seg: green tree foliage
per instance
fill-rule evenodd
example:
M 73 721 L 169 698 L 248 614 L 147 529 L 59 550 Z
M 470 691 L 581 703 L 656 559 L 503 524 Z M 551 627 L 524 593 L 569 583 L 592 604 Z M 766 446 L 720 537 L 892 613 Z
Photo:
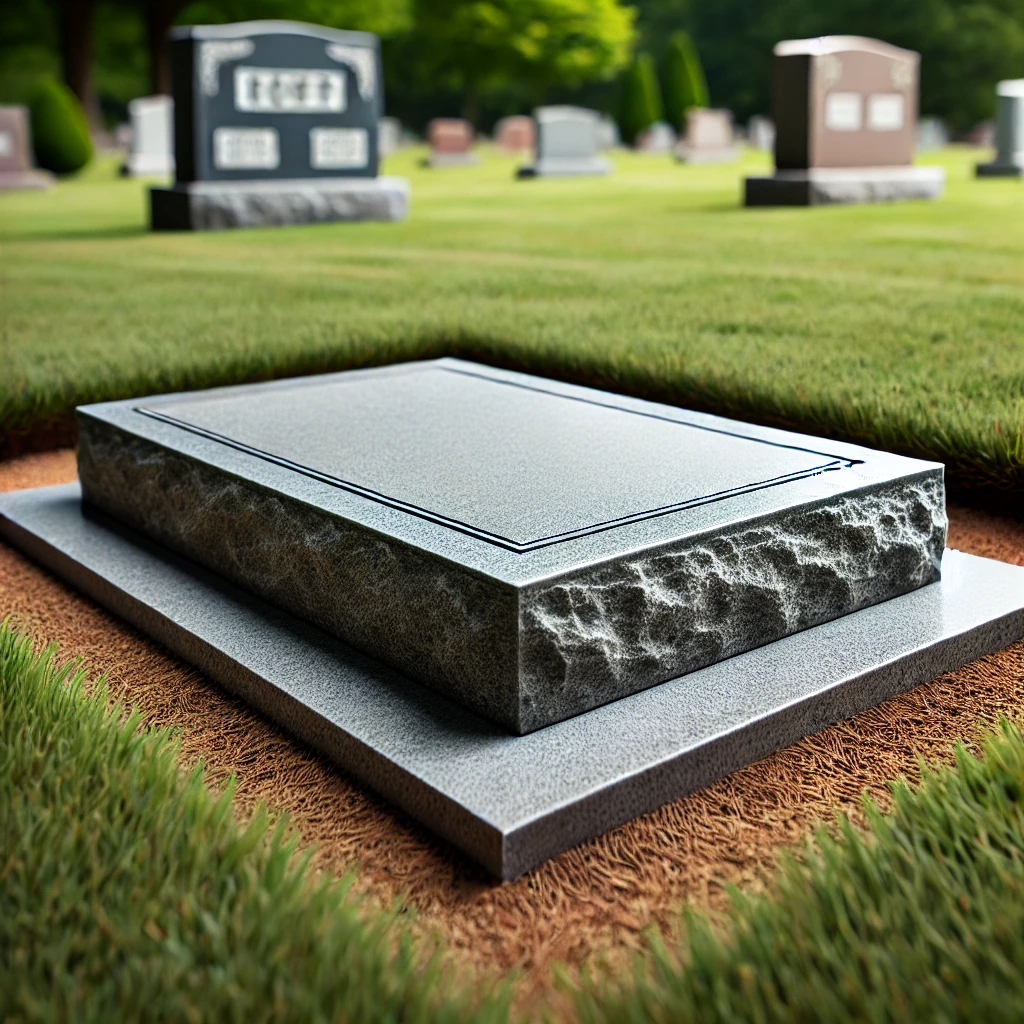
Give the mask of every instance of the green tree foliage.
M 664 84 L 664 96 L 667 121 L 681 131 L 684 126 L 687 112 L 692 108 L 701 108 L 709 105 L 707 84 L 698 54 L 690 36 L 684 32 L 675 32 L 671 38 L 665 61 Z
M 623 140 L 632 145 L 643 131 L 663 116 L 662 102 L 653 59 L 649 53 L 639 53 L 622 80 L 618 121 Z
M 79 170 L 91 160 L 93 150 L 88 128 L 81 105 L 67 87 L 53 79 L 44 79 L 35 88 L 30 101 L 32 132 L 36 163 L 40 167 L 58 174 L 68 174 Z
M 576 86 L 614 76 L 629 60 L 634 32 L 635 11 L 616 0 L 415 0 L 413 11 L 414 28 L 395 53 L 395 59 L 407 81 L 414 80 L 419 88 L 452 90 L 464 96 L 464 114 L 473 119 L 482 96 L 515 86 L 530 94 L 535 102 L 542 100 L 547 90 L 555 86 Z

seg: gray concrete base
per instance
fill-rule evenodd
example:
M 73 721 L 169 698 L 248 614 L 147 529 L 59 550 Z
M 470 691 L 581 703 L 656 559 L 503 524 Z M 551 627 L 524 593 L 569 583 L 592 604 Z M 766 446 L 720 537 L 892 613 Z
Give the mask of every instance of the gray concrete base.
M 403 219 L 408 212 L 409 186 L 407 180 L 391 177 L 372 178 L 329 178 L 270 181 L 194 182 L 150 190 L 150 225 L 152 230 L 214 230 L 230 228 L 278 226 L 343 221 L 393 221 Z
M 991 162 L 986 164 L 978 164 L 975 169 L 976 173 L 976 177 L 1021 177 L 1024 173 L 1024 167 L 1016 164 Z
M 877 168 L 824 168 L 796 171 L 778 171 L 771 177 L 752 177 L 745 179 L 744 206 L 804 206 L 834 204 L 875 203 L 914 199 L 937 199 L 942 193 L 945 182 L 945 170 L 935 167 L 881 167 Z
M 52 186 L 55 181 L 54 175 L 46 171 L 31 170 L 28 171 L 0 172 L 0 192 L 10 190 L 45 190 Z
M 500 877 L 509 879 L 574 845 L 661 805 L 824 727 L 1024 637 L 1024 569 L 947 550 L 940 582 L 797 634 L 525 736 L 514 736 L 323 633 L 121 527 L 83 516 L 78 484 L 0 495 L 0 535 L 108 609 L 125 619 L 327 756 Z
M 519 168 L 515 176 L 520 179 L 527 179 L 539 177 L 558 177 L 603 176 L 611 173 L 612 167 L 609 161 L 602 157 L 575 159 L 570 158 L 549 157 L 536 160 L 533 164 Z

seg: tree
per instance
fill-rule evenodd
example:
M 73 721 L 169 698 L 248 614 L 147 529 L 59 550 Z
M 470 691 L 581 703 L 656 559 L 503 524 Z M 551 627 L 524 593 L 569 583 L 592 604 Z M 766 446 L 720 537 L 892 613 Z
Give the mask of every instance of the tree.
M 574 86 L 614 76 L 628 61 L 633 40 L 635 11 L 616 0 L 415 0 L 413 11 L 414 30 L 403 40 L 394 57 L 403 64 L 403 71 L 416 76 L 425 89 L 445 88 L 462 94 L 464 116 L 475 123 L 479 112 L 479 101 L 484 94 L 513 85 L 524 87 L 536 102 L 541 102 L 547 90 L 557 85 Z
M 626 72 L 622 80 L 618 122 L 623 139 L 631 145 L 635 144 L 641 133 L 663 116 L 662 105 L 653 59 L 648 53 L 640 53 Z
M 684 32 L 676 32 L 672 36 L 665 60 L 665 84 L 664 95 L 667 120 L 680 132 L 684 127 L 687 113 L 691 108 L 703 108 L 709 105 L 707 84 L 698 54 L 689 35 Z

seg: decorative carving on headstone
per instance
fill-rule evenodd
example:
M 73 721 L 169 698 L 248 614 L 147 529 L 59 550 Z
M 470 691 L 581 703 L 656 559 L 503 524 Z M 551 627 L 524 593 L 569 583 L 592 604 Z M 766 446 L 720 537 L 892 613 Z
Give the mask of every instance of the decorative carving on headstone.
M 376 53 L 365 46 L 354 46 L 332 43 L 326 46 L 327 55 L 333 60 L 350 67 L 356 75 L 358 93 L 365 101 L 374 99 L 377 72 L 376 67 Z
M 245 58 L 253 53 L 254 43 L 250 40 L 217 40 L 202 43 L 200 47 L 200 61 L 199 76 L 203 94 L 208 97 L 216 97 L 219 92 L 219 72 L 222 64 Z

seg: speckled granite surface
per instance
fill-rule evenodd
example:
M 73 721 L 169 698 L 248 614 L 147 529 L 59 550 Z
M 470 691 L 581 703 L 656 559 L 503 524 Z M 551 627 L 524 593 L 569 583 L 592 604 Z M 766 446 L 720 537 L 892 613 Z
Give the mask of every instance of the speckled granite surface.
M 80 412 L 79 468 L 85 500 L 242 586 L 381 659 L 516 733 L 527 732 L 938 580 L 946 526 L 941 466 L 691 413 L 452 360 L 89 407 Z

